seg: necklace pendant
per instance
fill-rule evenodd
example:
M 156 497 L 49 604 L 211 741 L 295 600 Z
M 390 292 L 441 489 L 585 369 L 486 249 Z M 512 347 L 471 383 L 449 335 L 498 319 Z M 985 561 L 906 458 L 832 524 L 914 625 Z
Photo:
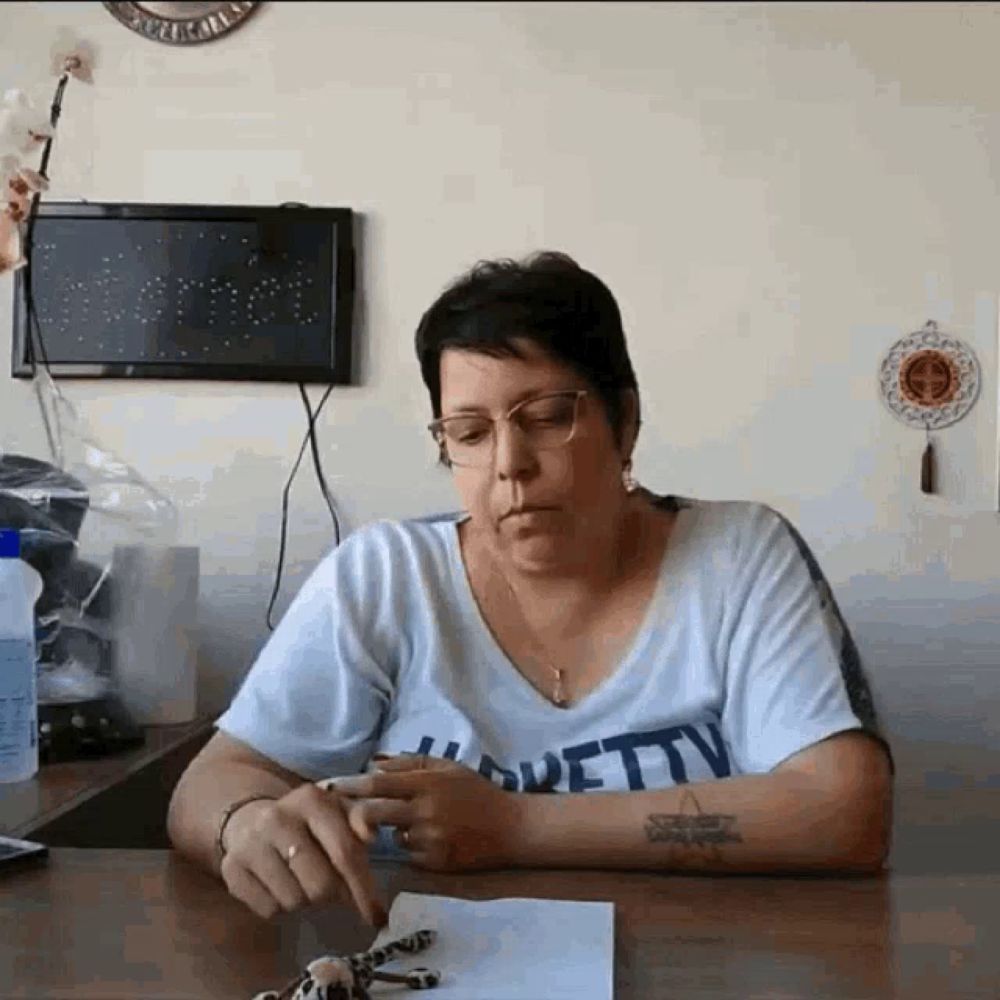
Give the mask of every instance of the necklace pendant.
M 556 706 L 561 707 L 565 705 L 565 700 L 562 685 L 562 670 L 556 670 L 556 683 L 552 698 L 553 701 Z

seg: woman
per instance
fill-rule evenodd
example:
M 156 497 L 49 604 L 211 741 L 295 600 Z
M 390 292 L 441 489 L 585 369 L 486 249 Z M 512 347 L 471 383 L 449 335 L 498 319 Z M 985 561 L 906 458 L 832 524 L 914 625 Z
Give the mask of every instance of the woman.
M 635 486 L 629 470 L 641 418 L 638 391 L 614 297 L 600 280 L 561 254 L 542 254 L 526 262 L 483 262 L 449 288 L 422 318 L 415 341 L 435 420 L 429 425 L 462 501 L 462 514 L 372 524 L 352 534 L 318 566 L 265 647 L 210 741 L 177 784 L 167 823 L 176 848 L 221 874 L 230 892 L 263 916 L 340 896 L 378 926 L 386 919 L 368 864 L 369 848 L 406 853 L 415 864 L 444 871 L 507 866 L 615 867 L 699 871 L 878 871 L 888 851 L 893 766 L 853 644 L 817 563 L 785 518 L 762 504 L 659 497 Z

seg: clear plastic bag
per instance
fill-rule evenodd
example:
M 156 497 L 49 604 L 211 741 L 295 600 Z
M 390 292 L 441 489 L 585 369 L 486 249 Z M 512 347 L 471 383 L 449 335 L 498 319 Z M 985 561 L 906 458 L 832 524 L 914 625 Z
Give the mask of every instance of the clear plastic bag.
M 36 635 L 38 643 L 38 705 L 88 701 L 115 694 L 115 548 L 139 544 L 156 548 L 170 545 L 177 537 L 178 522 L 176 506 L 126 463 L 104 447 L 45 371 L 40 368 L 33 382 L 50 447 L 52 460 L 0 451 L 0 526 L 20 530 L 22 559 L 40 573 L 45 587 L 36 605 Z

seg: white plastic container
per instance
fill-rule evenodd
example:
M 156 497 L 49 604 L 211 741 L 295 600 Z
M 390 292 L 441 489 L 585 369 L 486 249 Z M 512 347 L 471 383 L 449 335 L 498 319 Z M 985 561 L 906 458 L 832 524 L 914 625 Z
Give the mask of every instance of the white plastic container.
M 36 655 L 34 621 L 34 606 L 43 590 L 43 579 L 33 568 L 19 558 L 19 539 L 16 532 L 0 531 L 0 783 L 27 780 L 37 773 L 39 765 L 38 740 L 38 716 L 36 686 Z
M 113 615 L 115 676 L 122 704 L 139 725 L 167 725 L 192 721 L 197 715 L 197 621 L 199 582 L 199 548 L 184 546 L 123 545 L 114 548 L 112 578 L 116 583 Z

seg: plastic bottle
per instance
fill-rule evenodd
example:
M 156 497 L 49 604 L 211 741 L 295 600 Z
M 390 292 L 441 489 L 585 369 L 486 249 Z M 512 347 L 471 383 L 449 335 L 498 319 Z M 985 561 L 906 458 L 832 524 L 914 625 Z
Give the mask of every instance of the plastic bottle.
M 18 531 L 0 530 L 0 783 L 27 780 L 37 773 L 39 765 L 34 606 L 44 588 L 42 578 L 33 568 L 20 559 L 20 537 Z

